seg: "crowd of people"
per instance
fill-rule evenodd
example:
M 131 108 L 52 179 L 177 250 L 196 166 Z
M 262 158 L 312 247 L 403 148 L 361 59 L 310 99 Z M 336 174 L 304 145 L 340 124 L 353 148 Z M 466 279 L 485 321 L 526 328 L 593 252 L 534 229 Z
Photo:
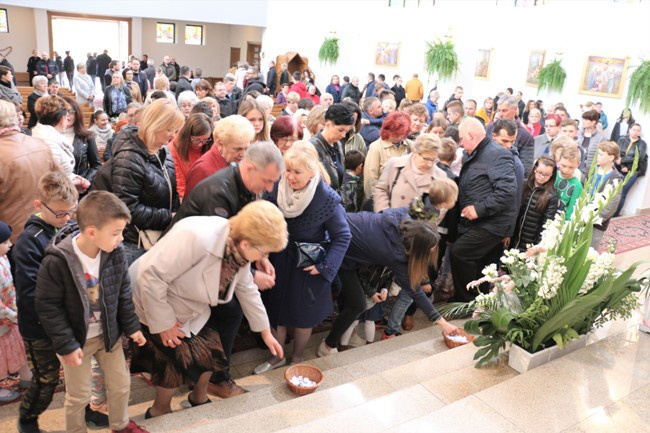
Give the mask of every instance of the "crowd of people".
M 618 214 L 637 177 L 646 174 L 647 146 L 629 108 L 618 117 L 609 140 L 603 135 L 609 124 L 600 104 L 587 104 L 576 122 L 561 103 L 545 106 L 541 100 L 524 102 L 521 93 L 507 89 L 484 99 L 481 107 L 458 86 L 443 105 L 438 88 L 426 93 L 416 73 L 406 83 L 396 74 L 391 88 L 382 74 L 370 74 L 362 89 L 358 77 L 333 76 L 323 93 L 316 87 L 313 70 L 289 71 L 286 64 L 271 64 L 265 80 L 257 66 L 241 65 L 212 86 L 199 68 L 191 69 L 166 56 L 158 67 L 146 56 L 120 64 L 103 52 L 70 70 L 69 54 L 61 64 L 76 98 L 57 95 L 58 62 L 35 51 L 27 66 L 34 89 L 27 102 L 31 122 L 23 128 L 22 103 L 12 96 L 13 74 L 0 65 L 0 174 L 0 275 L 0 377 L 18 373 L 24 392 L 17 426 L 22 433 L 39 432 L 38 419 L 51 402 L 62 364 L 67 382 L 65 411 L 67 431 L 85 431 L 87 425 L 127 432 L 146 431 L 128 419 L 129 378 L 121 336 L 127 335 L 131 372 L 147 372 L 157 392 L 145 419 L 171 413 L 171 398 L 183 383 L 193 383 L 187 402 L 192 407 L 210 402 L 209 395 L 227 398 L 247 392 L 230 377 L 230 358 L 243 318 L 269 349 L 269 359 L 255 368 L 255 374 L 302 361 L 314 327 L 332 317 L 331 329 L 316 351 L 320 357 L 375 341 L 375 327 L 383 326 L 382 341 L 412 329 L 415 308 L 449 335 L 458 331 L 439 314 L 433 302 L 473 300 L 480 288 L 467 289 L 489 263 L 498 263 L 504 248 L 526 249 L 540 241 L 544 223 L 562 211 L 569 219 L 592 164 L 596 182 L 591 195 L 630 172 L 636 156 L 640 165 L 623 190 L 603 211 L 592 246 L 597 248 L 611 218 Z M 84 125 L 80 107 L 95 103 L 97 77 L 103 90 L 103 105 L 95 110 L 90 125 Z M 0 389 L 0 402 L 17 399 L 20 393 Z M 280 115 L 273 117 L 274 105 L 283 105 Z M 294 341 L 290 356 L 285 348 L 290 338 Z

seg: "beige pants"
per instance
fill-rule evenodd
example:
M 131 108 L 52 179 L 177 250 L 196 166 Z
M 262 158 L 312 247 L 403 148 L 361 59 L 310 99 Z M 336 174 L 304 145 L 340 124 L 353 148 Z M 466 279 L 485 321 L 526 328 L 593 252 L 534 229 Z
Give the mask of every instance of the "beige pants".
M 129 422 L 128 407 L 130 392 L 130 373 L 124 357 L 121 340 L 112 348 L 111 352 L 106 352 L 102 334 L 86 341 L 83 351 L 82 365 L 78 366 L 68 366 L 63 363 L 66 387 L 65 406 L 66 428 L 67 433 L 83 433 L 87 431 L 85 420 L 85 408 L 89 404 L 91 396 L 91 360 L 94 356 L 104 373 L 107 395 L 110 429 L 117 431 L 124 429 Z

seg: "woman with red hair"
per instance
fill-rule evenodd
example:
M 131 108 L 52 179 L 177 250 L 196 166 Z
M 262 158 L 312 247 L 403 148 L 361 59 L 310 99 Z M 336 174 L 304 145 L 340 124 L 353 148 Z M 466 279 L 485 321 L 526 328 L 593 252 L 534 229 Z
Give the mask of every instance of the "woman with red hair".
M 303 139 L 303 131 L 298 126 L 295 120 L 290 116 L 279 116 L 271 126 L 270 135 L 271 139 L 277 146 L 283 155 L 292 145 L 296 141 Z
M 393 157 L 402 156 L 410 152 L 410 147 L 406 139 L 411 130 L 411 122 L 410 115 L 404 112 L 396 111 L 389 114 L 386 118 L 382 126 L 380 133 L 380 139 L 374 142 L 369 146 L 364 165 L 364 192 L 369 201 L 372 196 L 374 188 L 388 160 Z

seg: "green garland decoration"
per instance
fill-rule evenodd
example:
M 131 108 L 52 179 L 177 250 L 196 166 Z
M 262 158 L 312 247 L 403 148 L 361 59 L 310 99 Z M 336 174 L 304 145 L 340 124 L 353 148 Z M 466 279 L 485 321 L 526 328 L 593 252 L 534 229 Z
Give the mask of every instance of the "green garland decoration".
M 632 105 L 638 104 L 640 110 L 644 113 L 650 113 L 650 60 L 645 60 L 639 65 L 631 75 L 626 102 L 628 108 Z
M 318 55 L 319 59 L 322 64 L 335 64 L 339 57 L 339 44 L 338 46 L 339 39 L 335 37 L 326 37 L 320 48 Z
M 454 43 L 449 38 L 444 43 L 439 37 L 435 43 L 427 42 L 428 47 L 425 53 L 425 59 L 427 72 L 431 75 L 437 72 L 440 79 L 444 79 L 451 78 L 455 75 L 459 68 L 459 62 Z
M 556 59 L 541 69 L 538 75 L 538 95 L 544 88 L 558 92 L 562 91 L 566 77 L 566 71 L 561 65 L 561 61 Z

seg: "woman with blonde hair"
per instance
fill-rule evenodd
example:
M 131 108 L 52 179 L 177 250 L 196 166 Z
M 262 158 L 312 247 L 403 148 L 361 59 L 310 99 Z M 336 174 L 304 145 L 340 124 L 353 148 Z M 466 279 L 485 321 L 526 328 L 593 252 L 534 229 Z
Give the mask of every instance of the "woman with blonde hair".
M 321 163 L 313 145 L 307 141 L 298 141 L 284 154 L 285 170 L 274 192 L 268 199 L 276 203 L 286 219 L 291 242 L 285 251 L 269 256 L 276 271 L 276 283 L 274 289 L 262 293 L 271 325 L 280 344 L 284 345 L 288 328 L 294 328 L 294 347 L 291 363 L 303 362 L 304 351 L 314 327 L 333 312 L 331 286 L 348 246 L 351 237 L 339 194 L 328 185 L 329 178 Z M 254 372 L 258 374 L 286 365 L 286 358 L 275 355 L 255 368 Z M 306 256 L 304 252 L 309 249 L 318 249 L 322 254 Z
M 262 141 L 270 141 L 269 126 L 265 110 L 258 102 L 253 99 L 249 99 L 242 102 L 237 113 L 250 121 L 254 128 L 256 134 L 253 142 Z
M 170 143 L 183 125 L 184 119 L 176 105 L 165 99 L 160 99 L 153 102 L 144 110 L 139 129 L 125 128 L 116 136 L 112 145 L 113 154 L 110 166 L 111 189 L 127 206 L 131 213 L 131 221 L 126 227 L 123 234 L 124 238 L 123 244 L 129 265 L 145 252 L 143 245 L 144 237 L 149 236 L 149 231 L 163 231 L 170 223 L 173 215 L 179 206 L 179 199 L 176 187 L 176 172 L 173 159 L 164 146 Z M 108 189 L 107 185 L 103 182 L 96 188 Z
M 211 313 L 218 316 L 223 308 L 236 296 L 253 331 L 260 332 L 264 342 L 274 356 L 283 358 L 283 350 L 271 333 L 269 322 L 252 275 L 250 263 L 264 258 L 270 253 L 283 250 L 287 244 L 287 226 L 281 212 L 270 203 L 261 200 L 250 203 L 229 219 L 216 216 L 197 216 L 185 218 L 174 225 L 166 236 L 130 268 L 134 305 L 148 343 L 144 347 L 133 346 L 132 369 L 151 373 L 151 382 L 157 387 L 153 406 L 146 410 L 145 419 L 159 416 L 171 412 L 171 399 L 187 378 L 195 384 L 187 398 L 190 406 L 198 406 L 211 402 L 207 394 L 210 376 L 214 372 L 227 368 L 228 363 L 219 334 L 210 322 Z
M 327 111 L 328 107 L 317 105 L 311 110 L 307 116 L 305 123 L 306 128 L 303 132 L 303 136 L 306 141 L 313 136 L 319 133 L 324 128 L 325 122 L 325 115 Z
M 494 101 L 490 96 L 484 100 L 483 106 L 478 109 L 474 116 L 482 120 L 484 125 L 487 125 L 493 121 L 495 113 L 494 106 Z
M 124 83 L 122 76 L 119 72 L 115 72 L 112 76 L 111 85 L 107 86 L 104 91 L 103 108 L 110 118 L 117 118 L 122 113 L 127 111 L 128 104 L 132 102 L 132 96 L 130 91 Z

